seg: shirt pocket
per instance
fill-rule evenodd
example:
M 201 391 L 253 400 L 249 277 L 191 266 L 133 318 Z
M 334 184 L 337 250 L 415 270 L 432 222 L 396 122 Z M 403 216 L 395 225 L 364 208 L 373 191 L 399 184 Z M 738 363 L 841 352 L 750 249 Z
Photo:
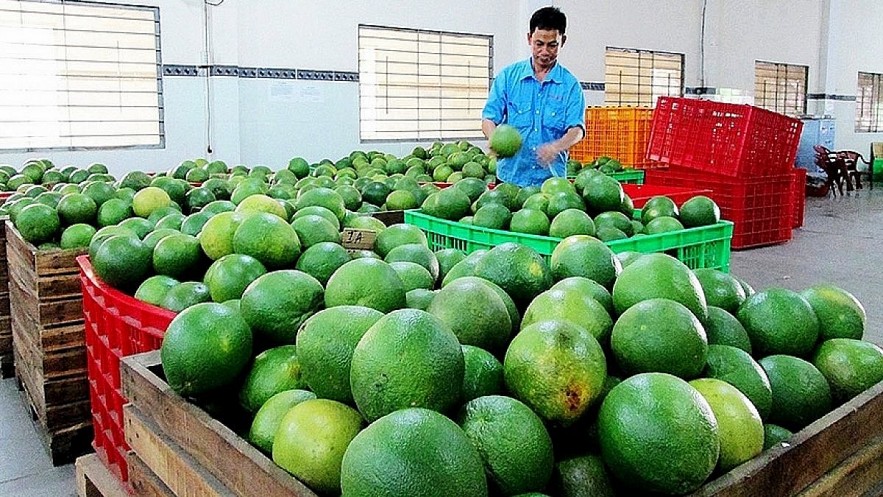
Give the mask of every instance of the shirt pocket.
M 565 108 L 561 105 L 556 105 L 550 101 L 545 107 L 543 113 L 543 123 L 544 127 L 550 129 L 559 134 L 563 134 L 565 130 Z
M 533 119 L 530 106 L 525 104 L 516 104 L 513 102 L 509 102 L 507 106 L 507 123 L 517 128 L 527 128 L 533 126 Z

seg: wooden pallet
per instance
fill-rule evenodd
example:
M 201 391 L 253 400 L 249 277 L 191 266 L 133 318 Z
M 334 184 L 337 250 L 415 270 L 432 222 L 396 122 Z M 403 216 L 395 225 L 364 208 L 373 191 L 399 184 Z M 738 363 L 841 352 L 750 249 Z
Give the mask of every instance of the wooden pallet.
M 91 451 L 91 442 L 93 438 L 93 429 L 91 420 L 80 422 L 70 426 L 50 432 L 41 423 L 26 388 L 19 385 L 23 403 L 28 407 L 34 427 L 54 466 L 57 466 L 74 462 L 76 458 Z
M 0 379 L 5 378 L 11 378 L 14 374 L 14 368 L 13 351 L 9 295 L 8 291 L 3 291 L 0 295 Z M 0 289 L 4 290 L 8 289 L 8 281 L 4 278 L 0 278 Z M 5 259 L 2 264 L 5 268 Z M 6 249 L 0 249 L 1 252 Z
M 124 408 L 125 439 L 134 452 L 134 457 L 162 481 L 174 495 L 216 495 L 246 497 L 317 497 L 314 493 L 271 461 L 268 457 L 221 423 L 196 406 L 174 393 L 161 376 L 159 350 L 123 358 L 121 365 L 122 393 L 131 403 Z
M 75 464 L 77 491 L 78 497 L 128 497 L 129 493 L 125 485 L 121 482 L 105 467 L 95 453 L 83 456 L 76 459 Z
M 9 216 L 2 216 L 0 219 L 0 379 L 9 378 L 14 377 L 14 363 L 12 347 L 12 337 L 10 317 L 8 286 L 8 272 L 6 252 L 6 221 Z
M 86 361 L 85 338 L 79 270 L 74 257 L 81 254 L 83 250 L 38 251 L 34 246 L 26 242 L 8 221 L 5 226 L 8 273 L 9 320 L 16 375 L 23 389 L 27 403 L 33 414 L 37 428 L 54 463 L 66 463 L 89 450 L 92 431 Z

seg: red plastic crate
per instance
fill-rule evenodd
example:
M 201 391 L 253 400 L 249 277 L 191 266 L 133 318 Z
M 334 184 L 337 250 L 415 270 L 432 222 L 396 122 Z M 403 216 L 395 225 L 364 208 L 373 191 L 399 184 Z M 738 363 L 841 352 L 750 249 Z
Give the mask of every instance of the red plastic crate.
M 665 170 L 648 171 L 646 179 L 647 184 L 675 186 L 687 188 L 699 188 L 712 190 L 709 196 L 721 207 L 722 218 L 735 222 L 732 249 L 742 249 L 787 242 L 792 238 L 792 229 L 795 199 L 793 192 L 795 171 L 791 170 L 784 173 L 746 178 L 734 178 L 727 176 L 699 172 L 693 169 L 678 167 L 671 167 Z
M 795 168 L 795 173 L 793 193 L 794 197 L 794 221 L 792 227 L 796 229 L 802 227 L 804 223 L 806 196 L 806 190 L 805 192 L 806 182 L 807 170 L 802 168 Z
M 799 120 L 754 106 L 724 103 L 705 100 L 674 97 L 659 97 L 654 115 L 647 152 L 648 160 L 731 177 L 746 177 L 760 175 L 785 174 L 793 168 L 803 123 Z
M 130 450 L 125 441 L 123 426 L 123 406 L 127 401 L 122 395 L 119 364 L 122 357 L 159 349 L 166 329 L 176 314 L 168 310 L 147 304 L 110 287 L 95 275 L 88 257 L 84 255 L 77 258 L 82 283 L 87 361 L 87 371 L 90 389 L 90 399 L 95 436 L 93 447 L 106 466 L 125 483 L 128 479 L 128 468 L 125 455 Z
M 647 201 L 656 196 L 665 196 L 669 198 L 679 205 L 693 197 L 699 195 L 710 195 L 712 190 L 706 189 L 702 189 L 664 185 L 632 184 L 622 184 L 623 190 L 632 200 L 635 208 L 641 208 L 645 205 Z

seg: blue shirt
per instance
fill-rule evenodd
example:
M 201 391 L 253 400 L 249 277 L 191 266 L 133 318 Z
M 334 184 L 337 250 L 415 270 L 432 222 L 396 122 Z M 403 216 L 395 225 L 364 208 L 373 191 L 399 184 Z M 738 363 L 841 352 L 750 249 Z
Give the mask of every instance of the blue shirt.
M 511 125 L 518 129 L 523 139 L 522 147 L 514 157 L 497 159 L 497 176 L 503 181 L 513 183 L 519 186 L 539 185 L 552 175 L 566 177 L 567 152 L 563 152 L 547 167 L 540 165 L 536 153 L 542 145 L 560 139 L 569 128 L 578 126 L 585 130 L 585 99 L 579 82 L 573 74 L 557 62 L 541 82 L 535 78 L 531 58 L 506 66 L 494 80 L 482 116 L 498 125 L 504 123 Z

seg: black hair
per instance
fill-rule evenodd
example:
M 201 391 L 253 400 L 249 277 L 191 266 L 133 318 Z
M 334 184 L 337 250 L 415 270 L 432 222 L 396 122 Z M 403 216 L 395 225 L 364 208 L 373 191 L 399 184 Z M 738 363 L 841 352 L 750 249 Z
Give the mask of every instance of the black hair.
M 531 17 L 530 22 L 530 34 L 538 29 L 543 30 L 557 30 L 562 36 L 565 32 L 566 26 L 566 15 L 558 8 L 553 6 L 549 6 L 538 9 Z

